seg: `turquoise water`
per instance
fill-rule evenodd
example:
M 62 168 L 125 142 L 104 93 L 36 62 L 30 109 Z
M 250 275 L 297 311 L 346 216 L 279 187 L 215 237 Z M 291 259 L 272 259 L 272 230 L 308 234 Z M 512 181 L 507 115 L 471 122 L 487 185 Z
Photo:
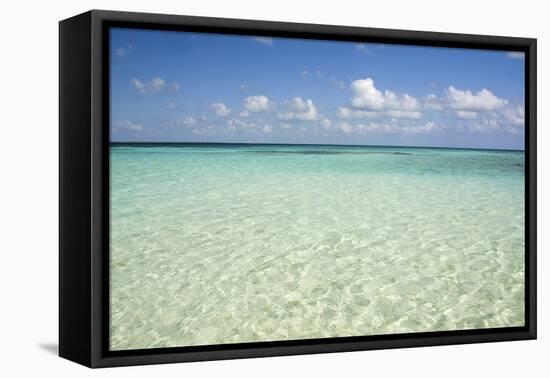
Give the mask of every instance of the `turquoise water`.
M 519 326 L 524 325 L 524 153 L 507 151 L 382 147 L 247 145 L 116 145 L 111 147 L 111 282 L 111 346 L 112 350 L 212 344 Z

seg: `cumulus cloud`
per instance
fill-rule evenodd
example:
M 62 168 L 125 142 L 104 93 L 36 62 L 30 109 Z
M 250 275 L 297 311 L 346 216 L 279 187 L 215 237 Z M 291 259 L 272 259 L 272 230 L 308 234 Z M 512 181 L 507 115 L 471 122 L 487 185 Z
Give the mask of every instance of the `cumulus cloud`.
M 502 124 L 502 120 L 497 118 L 489 118 L 485 117 L 475 122 L 469 122 L 463 125 L 461 125 L 459 129 L 466 129 L 470 131 L 476 133 L 485 133 L 497 130 L 501 128 Z
M 165 107 L 170 110 L 174 110 L 178 107 L 177 106 L 174 102 L 171 102 L 167 103 Z
M 453 86 L 449 86 L 442 97 L 439 97 L 434 94 L 429 94 L 424 100 L 423 105 L 424 109 L 428 109 L 444 111 L 460 121 L 455 126 L 457 131 L 462 132 L 467 131 L 475 133 L 485 133 L 495 131 L 501 131 L 513 133 L 519 133 L 523 132 L 524 118 L 524 110 L 522 106 L 513 106 L 505 98 L 500 98 L 488 89 L 483 89 L 477 92 L 466 90 L 458 89 Z
M 188 116 L 189 117 L 185 117 L 179 120 L 180 124 L 185 125 L 195 125 L 197 122 L 194 117 Z
M 338 107 L 337 117 L 345 119 L 370 118 L 374 118 L 384 116 L 388 116 L 394 118 L 399 118 L 418 119 L 422 117 L 422 113 L 418 111 L 397 110 L 377 111 L 363 110 L 355 109 L 347 107 Z
M 338 125 L 338 129 L 346 134 L 350 134 L 354 133 L 360 135 L 389 134 L 401 135 L 422 134 L 430 133 L 441 129 L 442 127 L 433 122 L 428 122 L 420 124 L 412 124 L 400 125 L 394 122 L 390 123 L 384 122 L 372 122 L 351 125 L 347 123 L 342 123 Z
M 255 96 L 250 96 L 246 98 L 245 97 L 244 104 L 245 110 L 249 112 L 260 112 L 269 110 L 270 103 L 269 98 L 263 95 L 259 95 Z
M 211 103 L 209 107 L 213 110 L 216 115 L 222 117 L 226 117 L 231 113 L 231 109 L 228 108 L 224 103 L 220 102 L 215 102 L 217 103 Z
M 163 123 L 163 126 L 168 127 L 175 127 L 173 126 L 180 127 L 187 127 L 196 125 L 198 123 L 196 119 L 197 118 L 195 118 L 191 116 L 185 116 L 185 117 L 174 119 L 168 120 Z
M 151 94 L 160 92 L 164 90 L 170 90 L 174 92 L 180 92 L 180 86 L 177 82 L 167 85 L 165 80 L 159 77 L 153 77 L 152 79 L 147 81 L 143 81 L 137 78 L 133 78 L 131 81 L 132 86 L 141 94 Z
M 236 132 L 244 132 L 256 134 L 260 133 L 269 134 L 273 132 L 273 127 L 270 125 L 262 122 L 262 123 L 234 118 L 232 118 L 227 121 L 227 130 L 233 133 Z
M 343 122 L 345 123 L 340 123 L 338 126 L 338 130 L 339 130 L 344 133 L 349 134 L 353 132 L 353 128 L 350 124 Z
M 505 109 L 503 113 L 505 119 L 515 126 L 523 126 L 525 122 L 525 114 L 523 106 L 518 106 L 514 108 Z
M 414 134 L 423 134 L 428 133 L 441 129 L 441 127 L 433 122 L 428 121 L 424 124 L 420 125 L 406 126 L 402 128 L 405 133 Z
M 254 37 L 254 40 L 259 43 L 271 46 L 273 45 L 273 39 L 269 37 Z
M 454 112 L 457 118 L 464 119 L 473 119 L 477 118 L 477 112 L 473 111 L 459 110 Z
M 155 77 L 150 80 L 145 82 L 135 78 L 131 80 L 131 83 L 138 92 L 142 94 L 149 94 L 159 92 L 164 88 L 166 83 L 161 77 Z
M 320 120 L 320 126 L 324 128 L 325 130 L 329 130 L 331 128 L 332 122 L 331 120 L 326 117 L 322 117 Z
M 407 94 L 397 94 L 389 90 L 382 92 L 375 87 L 373 79 L 369 78 L 352 81 L 351 87 L 352 95 L 351 100 L 351 104 L 356 108 L 372 110 L 400 110 L 412 112 L 419 110 L 419 101 L 414 97 Z
M 452 86 L 447 89 L 446 97 L 449 107 L 456 110 L 479 111 L 488 111 L 502 108 L 507 104 L 507 100 L 499 98 L 490 91 L 486 89 L 481 90 L 475 94 L 469 90 L 459 90 Z
M 374 82 L 370 77 L 365 79 L 355 80 L 351 85 L 351 89 L 353 93 L 353 97 L 351 98 L 351 102 L 354 107 L 361 108 L 366 108 L 376 110 L 381 110 L 384 106 L 384 102 L 385 100 L 383 94 L 379 90 L 374 87 Z
M 462 117 L 462 122 L 457 125 L 457 130 L 460 132 L 468 131 L 474 133 L 507 132 L 514 134 L 519 134 L 524 132 L 525 116 L 523 106 L 508 106 L 497 111 L 481 112 L 471 112 L 476 115 L 470 118 L 466 117 Z
M 304 100 L 300 97 L 294 97 L 289 106 L 289 111 L 281 113 L 279 113 L 279 118 L 287 121 L 292 120 L 298 120 L 313 121 L 318 119 L 318 111 L 315 105 L 311 99 Z
M 396 110 L 390 110 L 386 113 L 391 117 L 395 118 L 399 118 L 418 119 L 422 117 L 422 113 L 417 111 Z
M 234 118 L 227 121 L 227 126 L 229 131 L 234 132 L 244 128 L 248 128 L 248 123 L 244 121 Z
M 360 110 L 347 107 L 339 107 L 337 112 L 337 116 L 340 118 L 346 119 L 359 118 L 373 118 L 378 116 L 379 112 L 376 111 Z

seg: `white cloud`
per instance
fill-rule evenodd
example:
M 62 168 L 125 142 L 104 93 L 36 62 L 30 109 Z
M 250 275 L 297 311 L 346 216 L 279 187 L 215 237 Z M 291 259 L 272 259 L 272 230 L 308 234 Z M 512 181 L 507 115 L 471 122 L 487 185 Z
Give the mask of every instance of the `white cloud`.
M 140 124 L 137 124 L 129 120 L 125 120 L 114 123 L 113 126 L 112 130 L 115 131 L 123 130 L 134 131 L 140 131 L 144 129 L 144 126 Z
M 440 129 L 441 127 L 437 125 L 433 122 L 426 122 L 426 123 L 422 125 L 406 126 L 401 129 L 406 133 L 413 134 L 424 134 L 432 132 Z
M 424 108 L 428 109 L 437 110 L 441 110 L 443 109 L 443 105 L 442 105 L 440 100 L 439 99 L 435 94 L 432 93 L 427 95 L 424 101 Z
M 237 131 L 245 125 L 246 123 L 243 121 L 234 118 L 227 121 L 228 130 L 232 132 L 236 132 Z
M 351 85 L 351 89 L 353 94 L 351 101 L 353 107 L 372 110 L 381 110 L 385 109 L 411 111 L 416 111 L 419 107 L 419 103 L 416 98 L 407 94 L 401 94 L 399 95 L 391 91 L 387 90 L 383 93 L 374 86 L 374 81 L 370 78 L 355 80 Z
M 365 79 L 355 80 L 351 85 L 351 89 L 353 93 L 353 97 L 351 98 L 351 102 L 354 107 L 361 108 L 365 108 L 377 110 L 381 110 L 384 106 L 384 97 L 380 91 L 375 88 L 373 80 L 370 77 Z
M 345 119 L 364 118 L 374 118 L 385 115 L 395 118 L 399 118 L 418 119 L 422 117 L 422 113 L 418 111 L 398 110 L 389 110 L 384 112 L 380 111 L 360 110 L 347 107 L 338 107 L 337 117 Z
M 350 107 L 339 107 L 338 109 L 337 116 L 340 118 L 348 119 L 357 118 L 372 118 L 377 117 L 380 113 L 376 111 L 361 110 L 349 108 Z
M 279 113 L 279 118 L 287 121 L 292 120 L 300 120 L 313 121 L 318 119 L 318 112 L 316 107 L 311 99 L 304 100 L 300 97 L 295 97 L 290 103 L 289 107 L 291 111 Z
M 464 111 L 460 114 L 458 110 L 455 113 L 457 117 L 462 119 L 461 123 L 457 124 L 456 129 L 460 132 L 468 131 L 474 133 L 508 132 L 514 134 L 519 134 L 524 132 L 524 125 L 525 121 L 524 116 L 524 110 L 523 106 L 508 106 L 497 111 L 473 112 Z
M 219 102 L 215 103 L 210 103 L 210 108 L 214 111 L 216 115 L 222 117 L 226 117 L 230 114 L 231 110 L 223 103 Z
M 481 120 L 473 122 L 469 122 L 462 126 L 469 130 L 470 132 L 474 132 L 485 133 L 497 130 L 501 128 L 502 121 L 496 118 L 482 118 Z
M 446 94 L 449 107 L 455 110 L 484 111 L 488 111 L 501 108 L 507 104 L 507 100 L 499 98 L 490 91 L 486 89 L 481 90 L 475 94 L 468 90 L 460 90 L 450 86 L 447 90 L 447 94 Z
M 190 117 L 185 117 L 180 120 L 179 120 L 181 124 L 186 125 L 195 125 L 197 122 L 193 117 L 189 116 Z
M 525 114 L 523 106 L 517 106 L 519 107 L 505 109 L 503 112 L 503 115 L 505 118 L 511 125 L 516 126 L 523 126 L 525 122 Z
M 320 124 L 325 130 L 329 130 L 331 128 L 332 122 L 331 120 L 326 117 L 322 117 L 320 121 Z
M 346 134 L 371 135 L 376 134 L 409 135 L 414 134 L 414 135 L 431 133 L 442 129 L 442 127 L 433 122 L 428 122 L 421 124 L 414 124 L 416 123 L 401 125 L 395 122 L 387 123 L 382 123 L 371 121 L 371 122 L 352 125 L 346 122 L 340 123 L 337 127 L 338 130 Z
M 246 117 L 245 118 L 249 116 L 250 114 L 251 113 L 247 110 L 244 110 L 242 111 L 238 114 L 242 117 Z
M 345 123 L 341 123 L 338 125 L 338 129 L 343 132 L 347 134 L 349 134 L 353 132 L 353 128 L 350 124 L 343 122 Z
M 239 89 L 244 92 L 244 90 L 245 92 L 247 88 L 245 84 L 240 84 Z
M 150 81 L 143 81 L 134 77 L 131 81 L 131 83 L 138 92 L 142 94 L 151 94 L 160 92 L 167 88 L 165 80 L 159 77 L 153 77 Z M 174 81 L 168 88 L 170 90 L 174 92 L 180 92 L 180 85 Z
M 227 124 L 231 130 L 235 131 L 241 129 L 255 128 L 256 124 L 252 122 L 248 122 L 240 119 L 233 118 L 229 120 L 228 119 Z
M 477 112 L 473 111 L 459 110 L 454 112 L 457 118 L 464 119 L 476 119 L 477 117 Z
M 390 116 L 396 118 L 418 119 L 422 117 L 422 113 L 417 111 L 396 110 L 390 110 L 386 113 Z
M 512 51 L 506 53 L 506 57 L 512 59 L 521 59 L 521 60 L 525 59 L 525 54 L 524 52 L 520 52 Z
M 397 95 L 393 92 L 386 90 L 384 93 L 386 107 L 390 109 L 400 110 L 411 111 L 417 110 L 419 108 L 419 104 L 418 100 L 414 97 L 407 94 L 406 93 L 402 95 Z
M 254 40 L 259 43 L 271 46 L 273 45 L 273 39 L 269 37 L 254 37 Z
M 165 87 L 165 81 L 159 77 L 155 77 L 150 80 L 145 82 L 144 82 L 136 78 L 132 79 L 131 82 L 135 89 L 142 94 L 147 94 L 159 92 Z
M 167 103 L 165 107 L 170 110 L 174 110 L 178 107 L 177 106 L 174 102 L 171 102 Z
M 252 121 L 245 120 L 234 118 L 232 118 L 227 121 L 227 127 L 230 132 L 235 132 L 240 131 L 256 133 L 264 133 L 268 134 L 273 132 L 272 126 L 264 123 L 259 123 Z
M 247 97 L 244 101 L 244 106 L 247 111 L 252 112 L 260 112 L 269 110 L 270 103 L 268 97 L 267 97 L 263 95 L 258 95 L 256 96 L 251 96 Z
M 163 126 L 167 127 L 182 126 L 192 126 L 197 124 L 197 120 L 194 117 L 190 116 L 186 116 L 186 117 L 170 120 L 167 121 L 163 123 Z

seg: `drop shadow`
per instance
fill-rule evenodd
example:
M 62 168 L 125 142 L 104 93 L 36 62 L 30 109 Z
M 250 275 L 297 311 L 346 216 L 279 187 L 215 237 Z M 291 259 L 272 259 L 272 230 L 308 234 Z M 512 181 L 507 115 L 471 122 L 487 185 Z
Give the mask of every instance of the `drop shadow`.
M 43 350 L 49 353 L 57 356 L 58 354 L 58 344 L 56 343 L 39 343 L 37 346 Z

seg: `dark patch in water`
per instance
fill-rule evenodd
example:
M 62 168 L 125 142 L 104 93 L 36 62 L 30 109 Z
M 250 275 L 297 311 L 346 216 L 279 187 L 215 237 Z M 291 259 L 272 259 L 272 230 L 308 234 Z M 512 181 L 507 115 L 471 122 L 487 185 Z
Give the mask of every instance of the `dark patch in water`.
M 268 150 L 270 151 L 262 150 L 256 151 L 245 151 L 245 153 L 263 154 L 270 155 L 268 154 L 279 155 L 287 155 L 291 154 L 308 155 L 382 155 L 392 154 L 397 155 L 413 155 L 413 153 L 399 152 L 370 152 L 348 151 L 311 151 L 307 150 L 295 151 L 286 151 Z
M 346 154 L 350 152 L 323 151 L 245 151 L 246 153 L 265 154 L 275 154 L 275 155 L 279 154 L 283 155 L 292 154 L 315 155 L 331 155 Z
M 217 150 L 215 151 L 204 150 L 196 153 L 208 155 L 222 155 L 245 154 L 276 155 L 414 155 L 414 153 L 394 151 L 353 151 L 323 150 L 250 150 L 246 150 L 230 150 L 223 152 Z M 118 151 L 126 153 L 135 153 L 140 154 L 144 152 L 132 148 L 122 148 L 118 147 Z M 179 151 L 172 150 L 166 151 L 159 150 L 157 151 L 147 151 L 148 154 L 156 154 L 179 153 Z M 191 150 L 192 154 L 196 151 Z

